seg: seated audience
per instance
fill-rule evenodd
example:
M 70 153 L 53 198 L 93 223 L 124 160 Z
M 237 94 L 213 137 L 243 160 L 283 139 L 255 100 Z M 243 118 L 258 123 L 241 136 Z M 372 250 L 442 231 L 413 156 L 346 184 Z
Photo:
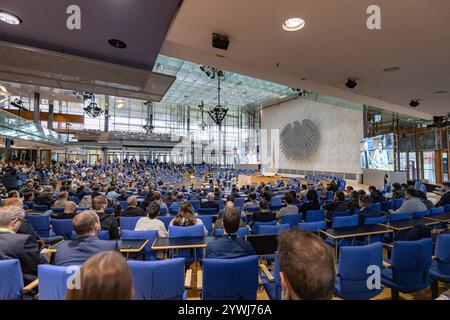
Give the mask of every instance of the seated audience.
M 85 195 L 81 200 L 78 205 L 80 208 L 91 209 L 92 209 L 92 196 L 90 195 Z
M 199 193 L 197 188 L 193 188 L 191 193 L 189 194 L 188 199 L 191 200 L 201 200 L 201 198 L 200 193 Z
M 165 199 L 164 200 L 165 203 L 172 203 L 177 201 L 177 200 L 174 196 L 174 192 L 171 190 L 167 192 L 167 198 Z
M 147 217 L 143 217 L 138 220 L 135 227 L 135 231 L 145 231 L 158 230 L 158 237 L 167 237 L 167 231 L 164 224 L 161 220 L 157 219 L 160 211 L 160 205 L 155 201 L 150 203 L 146 211 Z
M 229 259 L 252 255 L 256 254 L 251 244 L 238 237 L 237 232 L 240 226 L 240 214 L 235 211 L 231 208 L 225 208 L 222 220 L 223 222 L 224 233 L 222 237 L 211 243 L 207 247 L 205 253 L 205 258 L 212 258 Z
M 267 222 L 276 220 L 276 214 L 270 210 L 269 205 L 266 199 L 262 199 L 259 203 L 260 210 L 252 213 L 252 227 L 255 222 Z
M 141 208 L 137 207 L 137 197 L 135 196 L 131 196 L 127 198 L 127 200 L 128 208 L 122 210 L 120 215 L 126 217 L 145 216 L 147 216 L 146 215 L 145 211 Z
M 207 194 L 207 201 L 205 201 L 201 202 L 200 207 L 203 208 L 216 208 L 218 212 L 219 208 L 219 204 L 214 200 L 214 193 L 211 192 Z
M 203 223 L 200 219 L 196 217 L 190 204 L 186 202 L 181 207 L 178 213 L 175 217 L 176 218 L 172 219 L 169 225 L 177 226 L 181 226 L 185 227 L 194 225 L 198 224 L 203 225 Z M 205 226 L 204 229 L 204 234 L 205 236 L 209 233 L 208 232 Z
M 334 198 L 334 202 L 327 204 L 323 205 L 323 209 L 326 210 L 326 216 L 327 220 L 331 220 L 334 212 L 337 211 L 342 211 L 347 210 L 347 207 L 345 203 L 345 196 L 343 192 L 339 191 L 337 193 L 336 191 Z
M 293 203 L 294 200 L 290 192 L 286 192 L 284 196 L 284 200 L 286 203 L 286 207 L 281 208 L 276 215 L 276 219 L 279 219 L 286 215 L 293 214 L 297 214 L 298 212 L 298 207 L 295 205 Z
M 108 206 L 108 202 L 106 196 L 101 195 L 94 198 L 92 202 L 92 206 L 94 211 L 96 211 L 99 217 L 100 222 L 102 230 L 108 230 L 111 240 L 119 239 L 120 235 L 119 226 L 116 219 L 113 215 L 107 214 L 106 215 L 105 210 Z
M 303 220 L 306 221 L 306 215 L 307 211 L 319 210 L 321 209 L 320 204 L 318 200 L 318 196 L 316 191 L 314 190 L 309 190 L 307 193 L 306 197 L 308 202 L 304 204 L 301 208 L 301 213 L 303 213 Z
M 408 188 L 407 190 L 406 197 L 406 201 L 403 202 L 402 206 L 398 209 L 393 212 L 396 213 L 409 213 L 410 217 L 412 217 L 415 211 L 416 212 L 422 212 L 427 210 L 427 208 L 425 204 L 420 200 L 420 194 L 419 194 L 417 189 L 413 188 Z
M 38 193 L 35 199 L 35 203 L 39 205 L 46 205 L 50 207 L 53 205 L 54 201 L 52 194 L 52 187 L 50 186 L 45 186 L 44 190 L 42 192 L 38 192 Z
M 405 198 L 406 194 L 405 191 L 400 183 L 396 182 L 395 181 L 392 185 L 392 191 L 391 189 L 392 195 L 392 199 L 401 199 Z
M 239 208 L 235 208 L 234 202 L 230 201 L 227 201 L 225 205 L 224 209 L 219 212 L 219 215 L 214 224 L 214 228 L 222 228 L 223 226 L 223 215 L 226 210 L 230 210 L 239 215 L 240 217 L 240 212 Z M 240 220 L 240 227 L 245 227 L 246 225 L 244 221 Z
M 432 201 L 428 199 L 428 198 L 425 192 L 418 190 L 417 189 L 419 199 L 424 203 L 428 210 L 434 208 L 434 205 Z
M 249 197 L 249 201 L 244 204 L 243 207 L 243 209 L 245 212 L 248 208 L 253 207 L 251 208 L 258 207 L 259 207 L 259 202 L 255 199 L 257 199 L 257 196 L 255 192 L 251 192 L 253 193 L 250 193 L 248 197 Z
M 8 206 L 0 208 L 0 260 L 11 259 L 19 259 L 24 279 L 26 283 L 32 282 L 37 277 L 37 266 L 48 262 L 47 258 L 42 254 L 40 252 L 36 238 L 29 234 L 21 234 L 17 233 L 21 225 L 25 219 L 25 212 L 21 207 L 13 206 Z
M 380 217 L 384 215 L 384 212 L 378 211 L 380 212 L 374 212 L 370 210 L 370 208 L 372 201 L 370 196 L 364 195 L 366 196 L 359 196 L 359 208 L 360 206 L 359 222 L 360 226 L 365 224 L 365 219 L 367 218 L 371 218 Z
M 170 205 L 169 210 L 170 213 L 178 213 L 179 210 L 182 204 L 186 202 L 186 201 L 184 198 L 184 193 L 182 192 L 178 192 L 176 196 L 176 202 L 174 202 Z
M 68 201 L 69 196 L 68 192 L 64 191 L 65 192 L 60 192 L 58 196 L 58 199 L 54 202 L 53 207 L 56 208 L 64 208 L 66 201 Z
M 126 189 L 121 189 L 120 194 L 117 198 L 117 201 L 127 201 L 127 200 L 129 196 L 125 193 L 127 192 Z
M 384 196 L 382 195 L 381 191 L 380 191 L 374 186 L 369 186 L 368 190 L 369 190 L 371 201 L 372 199 L 372 203 L 380 203 L 386 200 Z
M 351 191 L 349 196 L 349 200 L 347 203 L 347 209 L 351 210 L 352 215 L 355 210 L 360 208 L 359 202 L 359 198 L 360 196 L 358 192 L 354 190 L 352 191 Z
M 335 288 L 335 281 L 336 273 L 335 269 L 334 256 L 329 246 L 319 237 L 315 233 L 307 232 L 297 228 L 293 228 L 280 234 L 278 242 L 278 250 L 280 269 L 280 274 L 283 300 L 326 300 L 331 299 Z
M 77 240 L 65 241 L 58 245 L 58 251 L 55 253 L 54 264 L 60 266 L 81 265 L 89 258 L 100 252 L 114 250 L 118 250 L 117 242 L 113 241 L 100 240 L 97 236 L 101 228 L 99 218 L 95 211 L 88 210 L 81 212 L 74 217 L 72 221 L 73 228 L 77 236 Z
M 80 274 L 80 284 L 79 289 L 76 288 L 67 290 L 65 300 L 131 300 L 133 296 L 133 280 L 131 271 L 124 257 L 119 253 L 112 251 L 105 251 L 97 254 L 88 259 L 79 270 Z
M 77 214 L 75 211 L 77 208 L 77 206 L 75 202 L 70 201 L 66 201 L 66 202 L 64 205 L 64 210 L 62 213 L 58 212 L 52 212 L 51 217 L 53 219 L 73 219 L 76 215 Z

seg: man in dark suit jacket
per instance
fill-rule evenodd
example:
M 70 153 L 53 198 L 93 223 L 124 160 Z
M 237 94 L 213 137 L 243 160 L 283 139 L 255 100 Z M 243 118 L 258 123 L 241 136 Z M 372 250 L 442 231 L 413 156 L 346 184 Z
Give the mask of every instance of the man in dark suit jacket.
M 137 207 L 137 197 L 135 196 L 131 196 L 126 200 L 129 207 L 121 211 L 121 216 L 127 217 L 146 216 L 146 212 L 141 208 Z
M 224 209 L 223 219 L 224 235 L 220 238 L 210 243 L 206 249 L 205 256 L 207 258 L 229 259 L 247 256 L 256 254 L 254 249 L 250 243 L 239 238 L 236 234 L 239 228 L 240 222 L 240 215 L 230 208 Z
M 46 257 L 40 253 L 38 244 L 33 236 L 29 234 L 16 234 L 25 218 L 25 213 L 22 208 L 14 206 L 9 206 L 7 207 L 0 208 L 0 260 L 11 259 L 18 259 L 20 262 L 24 279 L 26 283 L 33 281 L 36 277 L 37 273 L 37 265 L 47 263 Z
M 211 192 L 207 194 L 207 201 L 201 202 L 200 208 L 215 208 L 218 210 L 219 210 L 219 206 L 217 202 L 214 199 L 214 193 Z
M 372 201 L 370 196 L 366 195 L 360 195 L 359 200 L 360 211 L 359 218 L 359 222 L 360 226 L 365 224 L 365 219 L 368 218 L 373 218 L 380 217 L 385 214 L 383 213 L 385 212 L 376 212 L 370 211 L 370 206 Z
M 77 265 L 81 265 L 91 257 L 100 252 L 107 251 L 118 251 L 118 247 L 117 242 L 98 239 L 97 235 L 101 228 L 99 218 L 96 212 L 92 210 L 84 211 L 75 216 L 72 222 L 73 223 L 73 227 L 77 235 L 77 240 L 71 241 L 65 241 L 58 245 L 54 261 L 55 265 L 64 266 Z

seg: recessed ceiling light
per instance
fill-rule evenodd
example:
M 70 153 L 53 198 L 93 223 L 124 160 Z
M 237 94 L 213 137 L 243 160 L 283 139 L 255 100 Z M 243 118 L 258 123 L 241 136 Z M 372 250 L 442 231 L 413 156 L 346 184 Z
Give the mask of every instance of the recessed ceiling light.
M 122 49 L 127 47 L 126 43 L 120 40 L 116 39 L 109 39 L 108 42 L 110 45 L 116 48 Z
M 438 94 L 444 94 L 449 92 L 446 90 L 438 90 L 440 91 L 436 91 L 433 93 Z
M 22 22 L 21 19 L 14 15 L 10 13 L 0 10 L 0 21 L 2 21 L 8 24 L 13 25 L 17 25 L 21 23 Z
M 388 67 L 383 69 L 384 72 L 394 72 L 400 70 L 400 67 L 396 66 L 391 66 L 393 67 Z
M 7 89 L 3 86 L 1 84 L 0 86 L 0 90 L 4 93 L 8 93 Z
M 301 29 L 305 26 L 305 22 L 302 18 L 294 17 L 295 18 L 290 18 L 285 21 L 282 26 L 285 31 L 296 31 Z

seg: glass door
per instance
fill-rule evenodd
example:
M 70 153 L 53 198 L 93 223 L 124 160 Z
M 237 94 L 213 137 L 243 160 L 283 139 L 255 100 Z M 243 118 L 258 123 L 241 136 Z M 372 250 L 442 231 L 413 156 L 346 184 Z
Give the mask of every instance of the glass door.
M 423 154 L 423 171 L 424 175 L 423 176 L 426 181 L 427 179 L 429 183 L 436 183 L 436 179 L 435 158 L 435 152 L 433 151 L 424 151 Z

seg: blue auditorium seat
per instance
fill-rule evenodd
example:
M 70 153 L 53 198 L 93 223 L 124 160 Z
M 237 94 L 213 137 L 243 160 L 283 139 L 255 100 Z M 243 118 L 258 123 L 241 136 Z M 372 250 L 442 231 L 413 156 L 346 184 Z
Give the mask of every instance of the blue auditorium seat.
M 306 221 L 304 222 L 314 222 L 323 221 L 325 215 L 323 210 L 308 210 L 306 213 Z
M 432 289 L 433 293 L 433 298 L 437 297 L 438 293 L 438 282 L 450 283 L 450 234 L 440 234 L 437 238 L 435 250 L 435 257 L 430 267 L 429 272 L 433 281 Z
M 380 294 L 383 289 L 374 289 L 370 290 L 367 285 L 368 274 L 367 271 L 369 266 L 378 266 L 381 271 L 383 264 L 382 265 L 383 254 L 382 243 L 375 243 L 363 246 L 340 247 L 339 259 L 337 267 L 337 275 L 335 283 L 335 294 L 340 298 L 352 300 L 365 300 L 370 299 Z
M 266 292 L 270 299 L 271 300 L 280 300 L 282 299 L 280 271 L 279 262 L 277 253 L 275 253 L 274 258 L 274 270 L 271 274 L 273 278 L 273 281 L 270 281 L 264 272 L 261 272 L 261 279 L 263 283 Z
M 23 281 L 23 277 L 19 260 L 15 259 L 10 259 L 8 260 L 0 260 L 0 300 L 20 300 L 22 297 L 22 290 L 24 285 Z
M 248 227 L 240 227 L 237 232 L 238 237 L 241 239 L 245 240 L 246 235 L 250 234 L 250 231 Z M 222 228 L 216 228 L 215 231 L 215 236 L 217 237 L 221 237 L 224 233 L 224 229 Z
M 288 214 L 288 215 L 284 215 L 280 220 L 280 224 L 288 224 L 292 226 L 299 224 L 301 221 L 302 214 Z
M 42 237 L 49 237 L 50 235 L 50 216 L 42 214 L 43 215 L 27 215 L 26 218 L 36 232 Z
M 432 239 L 428 238 L 416 241 L 395 241 L 392 250 L 392 259 L 387 261 L 390 265 L 390 267 L 383 269 L 381 281 L 386 286 L 391 288 L 392 294 L 392 299 L 399 299 L 399 292 L 405 293 L 416 292 L 421 290 L 431 285 L 432 281 L 429 272 L 430 267 L 432 260 Z
M 144 254 L 145 260 L 155 260 L 156 258 L 156 252 L 152 250 L 151 251 L 151 247 L 154 242 L 158 237 L 158 232 L 157 230 L 145 231 L 122 230 L 121 235 L 121 239 L 126 240 L 148 240 L 148 242 L 141 254 Z
M 314 232 L 318 232 L 319 230 L 323 230 L 327 228 L 326 223 L 325 221 L 316 221 L 318 222 L 313 222 L 299 223 L 298 226 L 301 229 L 307 231 Z
M 184 271 L 185 267 L 185 258 L 177 258 L 175 259 L 171 259 L 159 261 L 128 261 L 128 264 L 131 270 L 133 279 L 133 285 L 134 299 L 139 300 L 183 300 L 187 297 L 184 285 L 185 277 Z
M 67 288 L 67 279 L 76 272 L 79 268 L 75 266 L 71 267 L 56 266 L 52 265 L 42 264 L 38 266 L 39 290 L 39 300 L 64 300 L 66 294 Z
M 54 233 L 57 235 L 62 236 L 67 240 L 72 239 L 72 234 L 74 231 L 72 221 L 72 219 L 52 219 L 50 222 L 51 225 Z
M 281 224 L 279 225 L 261 225 L 259 226 L 257 234 L 276 234 L 283 231 L 287 230 L 292 226 L 289 224 Z
M 231 259 L 203 259 L 203 272 L 202 295 L 202 300 L 256 300 L 258 287 L 258 256 L 249 256 Z
M 137 221 L 142 217 L 120 217 L 120 226 L 121 230 L 134 230 L 137 223 Z

